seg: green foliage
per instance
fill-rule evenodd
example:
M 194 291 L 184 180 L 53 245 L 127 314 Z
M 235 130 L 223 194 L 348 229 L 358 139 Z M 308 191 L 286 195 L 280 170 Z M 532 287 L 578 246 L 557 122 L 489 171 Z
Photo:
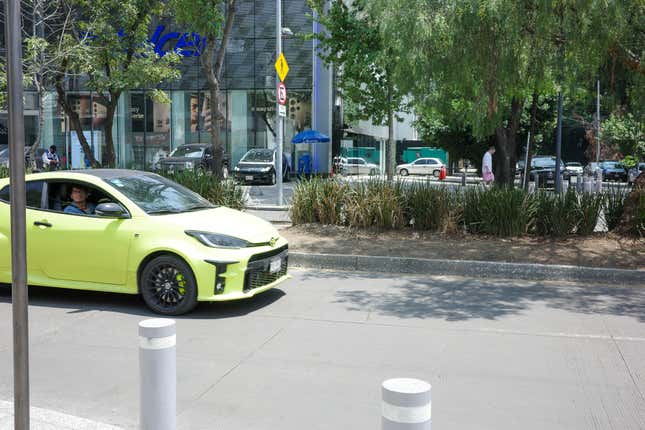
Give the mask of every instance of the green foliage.
M 181 171 L 173 173 L 167 173 L 163 175 L 169 179 L 199 194 L 214 204 L 240 210 L 244 208 L 244 198 L 242 188 L 232 181 L 222 181 L 215 177 L 209 173 L 197 172 Z
M 379 16 L 369 6 L 369 0 L 356 0 L 350 3 L 339 1 L 332 2 L 328 10 L 324 8 L 325 1 L 310 1 L 310 5 L 317 13 L 317 21 L 328 29 L 328 34 L 319 33 L 319 54 L 327 64 L 333 64 L 339 71 L 337 86 L 340 94 L 356 108 L 349 111 L 347 115 L 349 121 L 364 119 L 369 120 L 378 125 L 387 125 L 390 112 L 396 112 L 405 109 L 404 98 L 405 92 L 400 90 L 395 75 L 395 70 L 399 53 L 386 42 L 391 36 L 382 34 L 379 25 Z
M 345 204 L 347 222 L 350 226 L 361 228 L 397 229 L 406 225 L 404 210 L 404 191 L 402 182 L 390 182 L 378 179 L 373 179 L 367 182 L 356 184 L 348 194 Z
M 645 159 L 645 124 L 642 119 L 638 120 L 630 113 L 615 112 L 606 120 L 602 124 L 602 139 L 618 149 L 623 155 L 630 155 L 640 159 Z
M 4 178 L 8 178 L 10 175 L 10 171 L 7 167 L 1 166 L 0 167 L 0 179 Z
M 622 214 L 625 192 L 615 189 L 603 194 L 577 194 L 572 187 L 564 195 L 543 191 L 531 194 L 521 189 L 514 189 L 507 187 L 477 188 L 455 191 L 430 183 L 390 182 L 379 180 L 349 185 L 335 180 L 312 179 L 303 181 L 295 186 L 291 212 L 293 224 L 314 223 L 345 225 L 354 228 L 398 229 L 409 226 L 413 229 L 450 234 L 464 230 L 470 233 L 507 237 L 515 237 L 533 234 L 539 236 L 563 237 L 571 234 L 586 235 L 593 234 L 602 210 L 610 230 L 615 228 Z M 629 227 L 631 231 L 645 231 L 645 197 L 641 197 L 639 211 L 634 222 L 638 227 Z
M 348 185 L 338 181 L 326 180 L 315 177 L 311 179 L 306 179 L 301 181 L 295 185 L 292 202 L 291 217 L 293 225 L 317 222 L 324 224 L 329 224 L 342 225 L 344 221 L 343 207 L 349 191 Z
M 414 183 L 407 187 L 404 194 L 406 217 L 414 229 L 445 233 L 456 233 L 459 229 L 463 212 L 459 195 L 450 191 L 445 188 L 438 188 L 427 181 L 420 183 Z
M 579 216 L 576 233 L 580 235 L 589 235 L 593 234 L 595 228 L 602 210 L 605 207 L 606 195 L 604 194 L 581 193 L 578 197 L 578 212 Z
M 190 24 L 192 30 L 201 35 L 215 39 L 220 38 L 222 34 L 222 29 L 225 17 L 224 13 L 224 0 L 171 0 L 169 3 L 174 14 L 175 21 L 182 24 Z
M 624 210 L 625 199 L 628 193 L 620 187 L 609 187 L 605 193 L 604 217 L 606 225 L 609 231 L 613 231 L 618 226 Z
M 475 233 L 486 234 L 505 237 L 510 236 L 521 236 L 527 234 L 531 229 L 534 223 L 535 208 L 532 196 L 521 189 L 514 189 L 507 187 L 494 187 L 487 190 L 478 188 L 465 190 L 464 195 L 464 220 L 467 230 Z
M 578 199 L 576 193 L 570 188 L 566 194 L 555 194 L 547 192 L 538 192 L 536 200 L 536 223 L 535 227 L 538 235 L 545 236 L 561 237 L 575 233 L 578 222 Z

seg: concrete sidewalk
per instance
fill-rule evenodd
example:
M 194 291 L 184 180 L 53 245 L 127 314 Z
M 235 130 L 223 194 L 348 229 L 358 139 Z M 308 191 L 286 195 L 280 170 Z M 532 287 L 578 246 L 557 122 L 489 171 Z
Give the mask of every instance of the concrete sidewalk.
M 30 430 L 122 430 L 120 427 L 104 424 L 90 420 L 50 410 L 33 407 L 30 408 Z M 13 402 L 0 401 L 0 430 L 14 430 L 14 409 Z

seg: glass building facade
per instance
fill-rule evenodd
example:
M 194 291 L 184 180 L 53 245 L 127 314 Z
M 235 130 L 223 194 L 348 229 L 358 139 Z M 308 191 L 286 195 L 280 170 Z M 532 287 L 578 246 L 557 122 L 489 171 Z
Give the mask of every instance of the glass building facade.
M 157 161 L 179 145 L 210 141 L 210 133 L 205 124 L 204 111 L 208 104 L 207 92 L 197 50 L 187 46 L 185 34 L 191 32 L 191 28 L 180 28 L 170 20 L 151 25 L 150 38 L 161 52 L 182 47 L 181 79 L 163 84 L 159 87 L 168 93 L 171 103 L 157 103 L 147 96 L 150 89 L 142 88 L 122 93 L 112 128 L 118 167 L 151 170 Z M 234 24 L 224 62 L 219 104 L 224 120 L 212 126 L 218 127 L 232 163 L 236 163 L 250 148 L 275 148 L 276 107 L 275 102 L 275 1 L 255 0 L 238 0 Z M 282 0 L 283 14 L 283 27 L 288 27 L 295 36 L 283 37 L 283 52 L 289 64 L 289 73 L 284 82 L 288 89 L 287 116 L 284 122 L 284 151 L 296 160 L 307 147 L 295 147 L 290 143 L 292 136 L 313 126 L 314 64 L 313 42 L 297 35 L 312 32 L 311 11 L 304 0 Z M 58 102 L 56 92 L 46 93 L 43 102 L 42 148 L 56 145 L 65 165 L 70 168 L 85 168 L 86 162 L 76 135 Z M 105 151 L 105 127 L 106 111 L 92 92 L 84 90 L 82 81 L 73 79 L 69 83 L 68 101 L 79 114 L 85 135 L 99 162 Z M 34 143 L 38 126 L 38 97 L 27 89 L 25 99 L 26 145 Z M 7 142 L 7 112 L 0 113 L 0 144 Z

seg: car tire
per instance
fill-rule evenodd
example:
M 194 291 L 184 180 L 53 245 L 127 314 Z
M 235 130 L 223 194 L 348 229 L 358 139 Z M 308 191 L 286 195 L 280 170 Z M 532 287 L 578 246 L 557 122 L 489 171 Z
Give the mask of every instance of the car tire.
M 440 170 L 434 170 L 432 174 L 434 177 L 438 178 L 440 175 Z
M 369 175 L 370 176 L 372 176 L 376 175 L 376 170 L 372 168 L 371 170 L 370 168 Z
M 142 298 L 148 307 L 155 313 L 172 316 L 185 314 L 193 310 L 197 304 L 197 284 L 192 271 L 185 261 L 173 255 L 161 255 L 150 260 L 144 267 L 139 280 L 139 287 Z
M 409 174 L 408 170 L 406 169 L 401 169 L 399 172 L 400 175 L 403 176 L 408 176 Z
M 276 172 L 272 170 L 269 182 L 270 185 L 275 185 L 277 181 L 276 178 Z

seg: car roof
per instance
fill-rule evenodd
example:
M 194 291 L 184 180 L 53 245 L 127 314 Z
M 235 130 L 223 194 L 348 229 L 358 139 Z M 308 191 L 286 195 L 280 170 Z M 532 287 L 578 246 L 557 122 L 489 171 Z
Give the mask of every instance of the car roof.
M 81 179 L 88 176 L 103 179 L 110 179 L 119 178 L 127 176 L 134 176 L 153 175 L 154 173 L 142 171 L 126 169 L 87 169 L 83 170 L 64 170 L 49 172 L 34 173 L 26 176 L 29 179 L 34 179 L 38 178 L 45 179 L 72 179 L 76 178 Z

